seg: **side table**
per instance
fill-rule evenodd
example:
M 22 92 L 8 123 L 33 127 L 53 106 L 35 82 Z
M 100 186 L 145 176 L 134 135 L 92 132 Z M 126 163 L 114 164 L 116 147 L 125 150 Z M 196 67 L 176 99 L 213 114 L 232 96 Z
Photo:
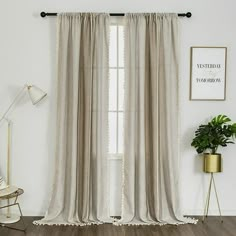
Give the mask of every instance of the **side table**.
M 0 206 L 0 210 L 6 208 L 12 207 L 13 206 L 17 206 L 19 210 L 20 214 L 20 217 L 19 221 L 23 222 L 22 223 L 23 228 L 18 228 L 10 227 L 6 224 L 9 224 L 7 223 L 0 222 L 0 226 L 5 227 L 11 229 L 19 230 L 21 231 L 25 231 L 26 228 L 25 223 L 23 219 L 23 215 L 21 210 L 20 205 L 17 201 L 19 196 L 23 194 L 24 192 L 24 190 L 20 188 L 19 188 L 14 192 L 9 194 L 3 195 L 0 194 L 0 201 L 5 200 L 7 200 L 7 204 L 5 204 L 2 206 Z M 13 203 L 10 203 L 10 199 L 13 199 Z M 10 216 L 9 217 L 10 219 Z

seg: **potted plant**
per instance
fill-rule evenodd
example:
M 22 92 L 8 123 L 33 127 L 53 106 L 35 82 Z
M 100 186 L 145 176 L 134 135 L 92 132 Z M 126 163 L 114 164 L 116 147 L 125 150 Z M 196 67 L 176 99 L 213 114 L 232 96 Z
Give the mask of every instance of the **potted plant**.
M 230 118 L 225 115 L 219 115 L 215 117 L 210 121 L 206 124 L 201 124 L 195 132 L 195 136 L 192 141 L 191 146 L 195 147 L 198 154 L 203 153 L 204 157 L 204 172 L 208 172 L 212 173 L 217 172 L 222 172 L 222 161 L 221 154 L 216 152 L 220 146 L 225 147 L 229 144 L 234 144 L 233 140 L 236 136 L 236 123 L 232 123 Z

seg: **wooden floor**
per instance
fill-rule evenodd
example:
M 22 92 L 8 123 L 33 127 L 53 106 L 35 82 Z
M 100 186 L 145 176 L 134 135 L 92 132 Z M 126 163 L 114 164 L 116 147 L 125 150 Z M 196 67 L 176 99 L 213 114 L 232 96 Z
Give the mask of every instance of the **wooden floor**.
M 219 217 L 208 217 L 206 222 L 202 224 L 201 219 L 197 225 L 193 225 L 189 224 L 188 225 L 172 226 L 168 225 L 162 226 L 114 226 L 110 224 L 98 225 L 81 227 L 67 226 L 36 226 L 32 224 L 32 221 L 39 218 L 33 217 L 24 217 L 27 227 L 26 233 L 23 232 L 5 228 L 6 227 L 0 227 L 0 236 L 21 236 L 25 235 L 30 236 L 92 236 L 236 236 L 236 217 L 223 217 L 224 222 L 221 224 Z

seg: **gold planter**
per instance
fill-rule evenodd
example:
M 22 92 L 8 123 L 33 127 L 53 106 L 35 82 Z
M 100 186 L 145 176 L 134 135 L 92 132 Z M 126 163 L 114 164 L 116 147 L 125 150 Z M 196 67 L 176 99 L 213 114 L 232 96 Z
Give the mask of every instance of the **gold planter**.
M 221 154 L 215 153 L 217 154 L 213 154 L 205 153 L 204 156 L 204 169 L 203 167 L 204 172 L 209 173 L 213 173 L 222 172 L 222 161 Z

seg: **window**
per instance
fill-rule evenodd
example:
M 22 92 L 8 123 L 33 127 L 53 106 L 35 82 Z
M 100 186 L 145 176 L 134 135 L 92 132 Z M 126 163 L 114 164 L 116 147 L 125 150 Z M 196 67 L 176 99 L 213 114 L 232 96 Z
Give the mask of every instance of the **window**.
M 109 149 L 108 147 L 109 155 L 108 161 L 109 165 L 109 180 L 108 178 L 109 186 L 109 203 L 110 207 L 109 208 L 110 216 L 121 216 L 121 203 L 122 181 L 122 160 L 124 149 L 123 136 L 124 100 L 124 31 L 124 26 L 120 23 L 118 18 L 112 17 L 113 22 L 110 26 L 110 35 L 109 58 L 109 109 L 108 113 L 109 119 Z
M 109 156 L 112 158 L 120 158 L 123 153 L 123 133 L 124 101 L 124 31 L 123 33 L 124 28 L 122 25 L 116 24 L 110 26 L 110 33 L 109 68 L 109 115 L 108 113 L 109 119 Z

